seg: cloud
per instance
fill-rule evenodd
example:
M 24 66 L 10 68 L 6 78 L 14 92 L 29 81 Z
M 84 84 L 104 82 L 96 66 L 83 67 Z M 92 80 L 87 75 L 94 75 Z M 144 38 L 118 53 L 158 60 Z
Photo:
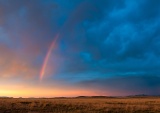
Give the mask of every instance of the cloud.
M 7 47 L 6 46 L 1 44 L 0 47 L 0 54 L 1 52 L 0 61 L 0 77 L 3 78 L 35 78 L 39 73 L 39 66 L 34 64 L 35 63 L 33 63 L 28 59 L 24 56 L 21 56 L 23 55 L 17 53 L 11 49 Z
M 66 40 L 64 35 L 63 39 L 64 41 L 63 43 L 67 49 L 63 54 L 63 49 L 61 54 L 67 58 L 65 65 L 67 67 L 64 73 L 68 72 L 72 72 L 76 74 L 82 72 L 92 71 L 99 72 L 105 72 L 105 70 L 111 70 L 117 73 L 126 72 L 124 73 L 131 72 L 142 72 L 155 74 L 156 71 L 159 75 L 158 67 L 160 67 L 159 58 L 159 43 L 160 41 L 158 37 L 160 36 L 159 31 L 160 30 L 159 26 L 160 22 L 159 19 L 160 17 L 158 8 L 159 6 L 155 2 L 143 1 L 123 1 L 119 2 L 112 2 L 106 1 L 110 4 L 105 3 L 103 4 L 98 4 L 96 0 L 94 2 L 85 4 L 83 9 L 87 8 L 80 13 L 77 12 L 78 16 L 74 15 L 80 20 L 74 21 L 74 26 L 71 26 L 75 29 L 70 32 L 66 31 L 70 34 Z M 92 11 L 88 10 L 93 8 L 97 8 L 99 12 L 100 16 L 97 13 L 93 16 L 88 15 L 84 16 L 84 18 L 79 18 L 79 15 L 83 17 L 81 14 L 85 15 L 88 11 L 90 12 Z M 81 53 L 87 53 L 90 57 L 90 61 L 84 57 Z M 154 67 L 154 71 L 148 69 L 153 69 Z M 148 12 L 150 13 L 146 13 L 146 9 Z M 94 17 L 98 17 L 94 20 Z M 106 72 L 106 78 L 108 75 Z M 88 5 L 90 3 L 92 6 Z
M 127 95 L 137 95 L 141 94 L 152 95 L 159 95 L 160 93 L 160 88 L 159 90 L 160 84 L 159 82 L 160 78 L 160 77 L 156 76 L 131 76 L 127 77 L 119 77 L 104 79 L 98 79 L 87 81 L 80 82 L 80 85 L 83 87 L 87 87 L 85 88 L 97 90 L 98 93 L 99 91 L 99 94 L 103 94 L 107 95 L 107 94 L 109 90 L 109 93 L 116 95 L 126 96 Z
M 112 78 L 116 81 L 121 80 L 120 85 L 122 81 L 127 82 L 134 78 L 134 82 L 138 84 L 142 81 L 142 84 L 147 86 L 149 82 L 149 78 L 148 75 L 153 76 L 152 82 L 157 81 L 154 79 L 159 77 L 160 71 L 159 72 L 160 65 L 160 38 L 160 20 L 159 1 L 142 0 L 118 0 L 101 0 L 101 2 L 97 0 L 69 0 L 69 2 L 64 0 L 58 1 L 60 0 L 51 1 L 53 0 L 33 0 L 35 1 L 27 0 L 0 0 L 0 55 L 1 76 L 15 76 L 19 77 L 23 75 L 24 77 L 29 76 L 38 77 L 43 60 L 52 41 L 57 33 L 59 33 L 60 37 L 57 42 L 56 47 L 50 59 L 47 69 L 47 75 L 52 75 L 48 79 L 63 81 L 67 81 L 67 84 L 73 85 L 71 83 L 76 82 L 89 80 L 88 82 L 98 78 L 98 80 L 105 79 L 109 84 L 109 90 L 112 84 L 108 81 L 108 77 Z M 121 85 L 123 91 L 128 89 Z M 125 75 L 126 79 L 119 79 Z M 135 85 L 135 90 L 140 86 Z M 155 84 L 155 88 L 160 85 L 159 84 Z M 114 79 L 119 76 L 118 80 Z M 98 81 L 95 85 L 100 84 Z M 156 94 L 156 89 L 153 90 Z M 101 82 L 105 84 L 105 81 Z
M 2 17 L 0 21 L 0 54 L 1 54 L 0 58 L 2 63 L 0 64 L 1 68 L 1 77 L 3 76 L 13 77 L 17 76 L 18 77 L 31 77 L 39 76 L 39 72 L 45 55 L 50 44 L 54 37 L 56 31 L 54 30 L 58 28 L 55 21 L 56 17 L 55 18 L 50 15 L 53 11 L 53 15 L 55 12 L 54 11 L 57 7 L 54 2 L 47 2 L 39 1 L 15 0 L 17 1 L 6 0 L 8 1 L 1 1 L 0 5 L 1 9 L 0 17 L 1 16 Z M 49 14 L 46 13 L 51 13 Z

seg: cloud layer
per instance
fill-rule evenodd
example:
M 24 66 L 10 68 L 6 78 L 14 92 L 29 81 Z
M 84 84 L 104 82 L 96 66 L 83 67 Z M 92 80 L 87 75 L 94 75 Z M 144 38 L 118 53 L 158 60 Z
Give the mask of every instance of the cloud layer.
M 102 1 L 94 0 L 71 0 L 67 1 L 63 0 L 33 0 L 1 0 L 0 3 L 0 60 L 0 77 L 15 80 L 20 78 L 24 81 L 27 77 L 35 82 L 39 77 L 39 73 L 44 59 L 50 45 L 53 40 L 55 35 L 59 33 L 60 37 L 57 42 L 56 48 L 53 52 L 47 67 L 46 82 L 49 78 L 51 83 L 55 81 L 60 81 L 64 84 L 71 86 L 79 87 L 80 84 L 84 82 L 85 84 L 96 88 L 95 90 L 104 89 L 111 94 L 116 95 L 116 94 L 123 95 L 132 93 L 134 94 L 139 93 L 156 94 L 160 93 L 159 87 L 160 67 L 160 7 L 160 2 L 156 0 L 129 0 L 100 0 Z

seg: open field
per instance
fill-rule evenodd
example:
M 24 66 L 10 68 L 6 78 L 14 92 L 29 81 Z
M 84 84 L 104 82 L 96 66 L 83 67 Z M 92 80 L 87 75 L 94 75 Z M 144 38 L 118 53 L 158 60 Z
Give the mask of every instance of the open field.
M 40 99 L 32 98 L 34 99 L 22 98 L 1 98 L 0 101 L 0 113 L 160 113 L 160 98 L 158 97 L 136 97 L 132 98 L 127 97 L 129 98 L 60 98 L 44 99 Z

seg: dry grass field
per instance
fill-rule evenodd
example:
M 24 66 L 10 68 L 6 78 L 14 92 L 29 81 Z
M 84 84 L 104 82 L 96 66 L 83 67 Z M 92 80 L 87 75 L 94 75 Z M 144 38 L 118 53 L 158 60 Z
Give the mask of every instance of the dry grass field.
M 160 113 L 160 98 L 156 97 L 136 97 L 134 98 L 62 98 L 42 99 L 38 99 L 16 98 L 1 98 L 0 101 L 0 113 Z

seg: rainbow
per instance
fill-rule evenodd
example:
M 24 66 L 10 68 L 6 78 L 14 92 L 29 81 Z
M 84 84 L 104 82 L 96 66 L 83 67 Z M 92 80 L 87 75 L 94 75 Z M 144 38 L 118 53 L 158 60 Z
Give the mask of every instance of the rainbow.
M 41 82 L 44 76 L 47 64 L 53 49 L 54 49 L 56 42 L 59 36 L 59 34 L 57 34 L 51 44 L 46 55 L 44 60 L 43 63 L 40 73 L 40 77 L 39 78 Z

